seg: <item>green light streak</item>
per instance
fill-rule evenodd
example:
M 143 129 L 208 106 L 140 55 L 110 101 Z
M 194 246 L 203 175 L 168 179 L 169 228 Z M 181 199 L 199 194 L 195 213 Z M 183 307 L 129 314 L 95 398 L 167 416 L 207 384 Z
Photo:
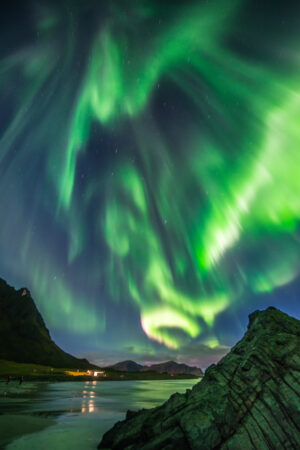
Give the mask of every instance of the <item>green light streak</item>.
M 160 307 L 156 310 L 142 314 L 141 321 L 143 329 L 148 336 L 154 339 L 172 349 L 178 349 L 180 346 L 180 340 L 169 334 L 168 329 L 173 327 L 180 329 L 185 332 L 191 337 L 195 337 L 200 334 L 201 329 L 196 321 L 183 315 L 178 311 L 163 307 Z
M 218 203 L 214 203 L 214 216 L 208 220 L 204 241 L 209 243 L 204 254 L 200 251 L 199 260 L 201 266 L 208 268 L 217 263 L 226 251 L 235 245 L 246 230 L 260 225 L 272 233 L 281 232 L 294 232 L 297 227 L 297 223 L 300 217 L 300 185 L 297 167 L 300 167 L 300 154 L 296 145 L 300 142 L 300 133 L 297 120 L 300 116 L 300 95 L 296 92 L 292 92 L 282 107 L 268 114 L 266 122 L 266 136 L 259 154 L 253 165 L 253 169 L 248 170 L 243 177 L 239 172 L 239 177 L 225 203 L 222 208 Z
M 143 50 L 140 54 L 135 47 L 130 51 L 137 52 L 131 66 L 132 58 L 129 49 L 125 52 L 126 43 L 113 38 L 110 30 L 102 31 L 96 39 L 91 54 L 91 59 L 76 107 L 70 130 L 69 143 L 67 148 L 65 165 L 61 183 L 59 188 L 60 194 L 60 204 L 67 209 L 70 205 L 75 179 L 76 161 L 79 153 L 87 143 L 92 121 L 99 120 L 103 125 L 125 115 L 136 117 L 146 106 L 150 99 L 155 86 L 159 79 L 180 64 L 191 53 L 196 65 L 199 56 L 194 53 L 203 51 L 212 42 L 218 40 L 225 27 L 226 21 L 236 8 L 236 0 L 229 4 L 224 2 L 223 9 L 215 9 L 215 5 L 199 6 L 189 9 L 183 18 L 176 22 L 157 40 L 155 39 L 152 47 Z M 199 28 L 202 34 L 199 39 Z
M 229 300 L 226 294 L 217 295 L 206 298 L 202 296 L 194 297 L 182 292 L 176 288 L 174 278 L 166 262 L 165 256 L 158 238 L 157 233 L 151 222 L 144 185 L 138 175 L 132 168 L 120 172 L 119 181 L 117 182 L 115 200 L 108 202 L 104 227 L 106 239 L 112 251 L 120 258 L 124 259 L 125 269 L 124 277 L 128 280 L 128 287 L 130 294 L 137 304 L 141 311 L 141 319 L 142 327 L 149 337 L 163 343 L 171 348 L 178 348 L 182 341 L 182 336 L 174 335 L 171 329 L 179 329 L 192 339 L 201 333 L 201 319 L 211 328 L 214 323 L 215 316 L 228 306 Z M 118 201 L 118 195 L 122 196 L 122 202 Z M 142 267 L 141 271 L 137 270 L 138 266 Z

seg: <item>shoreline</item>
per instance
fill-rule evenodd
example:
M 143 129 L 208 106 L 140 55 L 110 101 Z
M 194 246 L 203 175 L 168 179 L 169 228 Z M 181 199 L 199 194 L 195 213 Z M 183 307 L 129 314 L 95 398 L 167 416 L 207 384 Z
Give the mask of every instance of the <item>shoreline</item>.
M 29 363 L 19 363 L 1 360 L 0 363 L 0 383 L 7 383 L 8 377 L 11 377 L 11 381 L 7 385 L 19 383 L 20 378 L 23 377 L 23 383 L 34 381 L 57 382 L 84 381 L 130 381 L 165 380 L 201 379 L 201 376 L 186 374 L 175 374 L 161 373 L 152 371 L 134 372 L 124 372 L 111 370 L 101 369 L 104 373 L 103 375 L 93 376 L 95 375 L 82 374 L 82 371 L 68 368 L 56 368 Z M 67 372 L 73 372 L 71 374 Z
M 125 419 L 128 411 L 137 411 L 144 408 L 152 408 L 161 404 L 171 395 L 177 392 L 185 392 L 196 384 L 199 380 L 178 380 L 174 382 L 155 380 L 142 381 L 126 380 L 128 382 L 120 383 L 83 382 L 79 383 L 53 383 L 42 381 L 33 381 L 20 385 L 15 381 L 8 384 L 0 382 L 0 401 L 2 412 L 0 416 L 0 428 L 6 431 L 0 435 L 0 448 L 21 449 L 33 449 L 54 448 L 63 449 L 72 447 L 90 450 L 96 449 L 102 436 L 117 422 Z
M 185 375 L 169 376 L 161 374 L 161 376 L 145 377 L 134 377 L 134 376 L 126 378 L 125 376 L 118 377 L 97 377 L 65 376 L 31 376 L 25 377 L 21 385 L 22 386 L 29 382 L 68 382 L 72 381 L 76 382 L 89 381 L 103 382 L 112 381 L 159 381 L 168 380 L 168 381 L 196 379 L 200 380 L 204 377 L 190 376 Z M 8 386 L 13 385 L 19 385 L 19 378 L 14 379 L 7 383 L 7 377 L 0 376 L 0 385 L 4 384 Z

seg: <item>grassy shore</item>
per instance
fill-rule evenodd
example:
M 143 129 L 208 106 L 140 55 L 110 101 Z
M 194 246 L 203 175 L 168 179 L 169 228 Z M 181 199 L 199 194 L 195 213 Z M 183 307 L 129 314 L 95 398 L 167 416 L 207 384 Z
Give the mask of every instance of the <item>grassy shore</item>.
M 96 377 L 92 375 L 88 375 L 87 372 L 77 371 L 76 369 L 62 368 L 54 368 L 54 367 L 8 361 L 0 360 L 0 378 L 3 382 L 7 380 L 8 376 L 13 377 L 11 382 L 15 382 L 22 376 L 24 377 L 24 381 L 76 381 L 95 380 L 96 379 L 104 381 L 146 380 L 183 379 L 193 379 L 198 377 L 191 375 L 170 375 L 165 373 L 161 374 L 154 372 L 124 372 L 102 369 L 105 375 Z

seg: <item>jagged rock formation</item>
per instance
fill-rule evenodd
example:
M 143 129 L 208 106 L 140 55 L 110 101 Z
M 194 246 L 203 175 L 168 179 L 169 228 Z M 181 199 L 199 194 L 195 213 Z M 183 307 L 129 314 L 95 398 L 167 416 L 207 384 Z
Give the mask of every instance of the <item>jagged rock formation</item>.
M 183 395 L 175 394 L 160 407 L 135 413 L 128 412 L 126 420 L 118 423 L 105 434 L 98 448 L 103 449 L 153 450 L 190 449 L 196 450 L 205 449 L 239 450 L 256 449 L 300 449 L 300 322 L 274 308 L 269 308 L 264 311 L 257 311 L 249 316 L 248 330 L 241 341 L 216 365 L 210 366 L 201 382 Z
M 203 374 L 202 370 L 197 367 L 192 367 L 185 364 L 182 364 L 171 361 L 166 362 L 157 364 L 153 364 L 149 366 L 144 366 L 136 363 L 136 362 L 130 360 L 122 361 L 108 368 L 119 371 L 132 372 L 141 372 L 150 371 L 160 373 L 177 374 L 181 374 L 198 376 L 202 376 Z
M 26 363 L 32 363 L 56 367 L 77 368 L 88 368 L 92 367 L 86 359 L 79 359 L 72 356 L 60 349 L 52 340 L 43 319 L 35 305 L 29 290 L 25 288 L 17 290 L 7 284 L 4 280 L 0 278 L 0 359 Z

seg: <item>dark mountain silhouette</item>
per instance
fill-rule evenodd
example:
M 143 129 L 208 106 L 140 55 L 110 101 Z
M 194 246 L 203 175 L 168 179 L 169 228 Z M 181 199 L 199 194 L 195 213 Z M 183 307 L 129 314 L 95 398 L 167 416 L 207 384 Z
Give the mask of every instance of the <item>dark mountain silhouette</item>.
M 109 367 L 112 369 L 117 371 L 132 372 L 140 372 L 143 368 L 143 366 L 131 360 L 127 360 L 115 364 L 115 365 Z
M 48 330 L 45 325 L 44 321 L 35 304 L 28 289 L 24 288 L 17 290 L 7 284 L 4 280 L 0 278 L 0 359 L 26 363 L 32 363 L 56 367 L 74 368 L 81 369 L 96 367 L 92 365 L 85 359 L 78 359 L 65 352 L 54 343 L 51 338 Z
M 159 373 L 177 374 L 186 374 L 198 376 L 202 376 L 203 374 L 202 370 L 196 367 L 191 367 L 185 364 L 180 364 L 173 361 L 164 362 L 164 363 L 155 364 L 148 366 L 144 366 L 130 360 L 121 362 L 109 367 L 112 369 L 119 371 L 130 372 L 134 372 L 151 371 Z
M 217 449 L 221 450 L 238 449 L 300 449 L 300 321 L 289 316 L 271 307 L 264 311 L 257 311 L 250 315 L 248 329 L 244 336 L 219 363 L 208 368 L 202 381 L 198 383 L 184 394 L 174 394 L 162 406 L 151 409 L 134 412 L 128 411 L 126 420 L 118 423 L 105 434 L 98 448 L 102 449 L 145 450 L 164 450 Z
M 149 371 L 147 370 L 154 371 L 159 373 L 180 374 L 188 374 L 198 376 L 202 376 L 203 374 L 202 370 L 200 368 L 192 366 L 192 367 L 182 363 L 178 363 L 173 361 L 170 361 L 166 362 L 143 367 L 143 371 Z

